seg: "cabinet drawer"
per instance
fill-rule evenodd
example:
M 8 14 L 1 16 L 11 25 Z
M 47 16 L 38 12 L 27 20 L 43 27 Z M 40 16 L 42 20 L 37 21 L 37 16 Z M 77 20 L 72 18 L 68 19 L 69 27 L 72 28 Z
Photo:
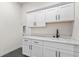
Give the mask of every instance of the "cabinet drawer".
M 32 40 L 32 44 L 35 45 L 43 45 L 43 42 L 39 40 Z
M 74 51 L 74 46 L 69 44 L 61 44 L 63 43 L 59 44 L 59 48 L 62 49 L 70 51 Z
M 31 44 L 31 40 L 27 39 L 23 39 L 22 45 L 25 46 L 29 44 Z
M 74 51 L 79 53 L 79 45 L 75 45 L 74 47 Z
M 59 56 L 62 57 L 74 57 L 74 52 L 65 50 L 60 50 L 59 52 Z
M 59 44 L 55 42 L 52 42 L 44 41 L 44 46 L 53 47 L 58 48 L 59 46 L 58 47 Z
M 62 43 L 54 42 L 50 42 L 44 41 L 44 46 L 54 47 L 60 49 L 66 49 L 64 50 L 74 51 L 74 46 L 72 45 Z
M 79 57 L 79 53 L 75 52 L 74 55 L 75 57 Z

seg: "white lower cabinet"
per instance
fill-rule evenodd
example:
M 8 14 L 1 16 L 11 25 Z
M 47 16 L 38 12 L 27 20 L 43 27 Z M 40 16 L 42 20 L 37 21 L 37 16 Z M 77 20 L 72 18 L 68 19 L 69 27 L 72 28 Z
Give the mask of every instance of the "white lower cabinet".
M 44 57 L 73 57 L 74 56 L 74 52 L 70 52 L 63 50 L 65 51 L 61 51 L 48 47 L 44 47 Z
M 73 57 L 74 56 L 74 52 L 70 51 L 72 52 L 65 50 L 60 49 L 49 47 L 44 47 L 43 52 L 44 57 Z
M 74 52 L 72 52 L 64 50 L 65 51 L 58 51 L 59 57 L 74 57 Z
M 52 48 L 48 47 L 44 47 L 43 52 L 43 56 L 46 57 L 57 57 L 57 51 Z
M 29 49 L 29 46 L 23 46 L 22 48 L 22 52 L 24 55 L 31 56 L 30 52 L 32 51 Z
M 75 52 L 74 55 L 75 57 L 79 57 L 79 52 Z
M 22 53 L 27 56 L 38 57 L 42 57 L 43 55 L 43 46 L 40 45 L 41 41 L 34 40 L 34 41 L 30 39 L 26 40 L 25 38 L 23 41 Z
M 74 53 L 75 57 L 79 57 L 79 45 L 75 45 L 74 49 Z
M 29 40 L 24 39 L 23 42 L 22 53 L 27 56 L 36 57 L 79 57 L 79 46 L 77 45 L 66 44 L 62 43 L 52 42 L 37 40 L 27 39 Z
M 30 54 L 31 47 L 30 44 L 31 44 L 31 40 L 26 39 L 28 40 L 24 39 L 23 41 L 22 52 L 24 55 L 32 56 Z
M 36 45 L 32 45 L 31 56 L 34 57 L 42 57 L 43 55 L 43 50 L 42 52 L 43 49 L 42 48 L 44 47 Z

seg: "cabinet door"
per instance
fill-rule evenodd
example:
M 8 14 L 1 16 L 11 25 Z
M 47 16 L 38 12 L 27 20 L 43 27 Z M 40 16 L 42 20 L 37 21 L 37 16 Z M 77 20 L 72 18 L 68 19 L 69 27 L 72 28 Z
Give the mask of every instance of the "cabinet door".
M 71 4 L 67 4 L 59 7 L 59 10 L 58 19 L 62 21 L 74 20 L 74 3 L 69 3 Z
M 35 15 L 36 27 L 40 27 L 45 26 L 45 11 L 43 10 L 41 11 L 39 11 L 35 12 Z
M 57 57 L 57 51 L 52 48 L 48 47 L 44 47 L 43 53 L 44 57 Z
M 53 22 L 57 20 L 57 8 L 49 8 L 51 9 L 47 9 L 46 12 L 46 16 L 45 19 L 46 17 L 46 22 Z
M 74 57 L 74 52 L 67 51 L 63 50 L 65 51 L 60 51 L 59 53 L 59 57 Z
M 43 50 L 43 47 L 38 45 L 32 45 L 31 56 L 34 57 L 42 57 L 43 56 L 43 52 L 42 54 Z
M 31 40 L 23 40 L 22 51 L 23 54 L 29 56 L 30 56 L 30 53 L 31 49 L 30 48 Z
M 38 11 L 36 12 L 35 12 L 27 14 L 27 26 L 30 27 L 38 27 L 45 26 L 45 12 L 43 11 Z
M 27 20 L 26 18 L 27 21 L 26 22 L 28 27 L 33 27 L 34 26 L 35 18 L 35 14 L 33 13 L 28 13 L 26 16 Z
M 23 46 L 22 49 L 22 54 L 26 55 L 27 56 L 31 56 L 31 53 L 30 55 L 31 51 L 29 48 L 31 46 Z
M 75 52 L 74 55 L 75 57 L 79 57 L 79 52 Z

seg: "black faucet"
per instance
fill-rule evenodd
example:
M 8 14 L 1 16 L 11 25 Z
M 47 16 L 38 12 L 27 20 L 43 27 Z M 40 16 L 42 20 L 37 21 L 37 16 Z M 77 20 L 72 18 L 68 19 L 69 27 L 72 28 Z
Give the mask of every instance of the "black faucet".
M 56 31 L 56 38 L 59 38 L 60 36 L 58 29 Z

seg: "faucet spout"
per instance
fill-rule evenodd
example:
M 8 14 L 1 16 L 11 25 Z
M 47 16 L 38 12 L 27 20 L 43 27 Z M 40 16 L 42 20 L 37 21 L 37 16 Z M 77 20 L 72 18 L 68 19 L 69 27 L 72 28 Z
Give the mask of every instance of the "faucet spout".
M 56 38 L 59 38 L 60 36 L 58 28 L 56 31 Z

